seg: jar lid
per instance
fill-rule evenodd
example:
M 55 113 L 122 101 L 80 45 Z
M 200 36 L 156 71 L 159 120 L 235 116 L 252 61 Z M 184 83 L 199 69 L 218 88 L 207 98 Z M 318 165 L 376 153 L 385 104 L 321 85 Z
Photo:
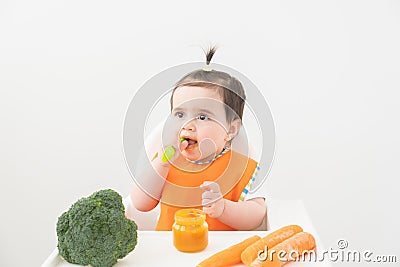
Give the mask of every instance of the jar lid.
M 175 220 L 177 223 L 186 225 L 191 224 L 203 224 L 206 218 L 206 215 L 203 210 L 191 208 L 189 209 L 181 209 L 175 212 Z

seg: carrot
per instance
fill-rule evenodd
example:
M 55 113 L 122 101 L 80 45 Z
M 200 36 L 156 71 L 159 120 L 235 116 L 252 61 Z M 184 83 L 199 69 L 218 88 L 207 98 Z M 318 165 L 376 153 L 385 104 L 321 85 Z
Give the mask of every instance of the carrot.
M 279 267 L 283 265 L 288 262 L 297 258 L 305 253 L 314 249 L 316 245 L 314 237 L 310 234 L 306 232 L 300 232 L 296 234 L 278 244 L 267 251 L 264 252 L 265 259 L 258 258 L 251 263 L 250 267 Z
M 241 258 L 240 257 L 243 250 L 255 242 L 261 239 L 262 238 L 256 235 L 249 238 L 248 238 L 241 242 L 221 251 L 211 256 L 198 264 L 197 263 L 197 267 L 212 267 L 227 266 L 237 264 L 241 262 Z
M 301 232 L 304 230 L 300 226 L 296 225 L 288 225 L 277 230 L 269 234 L 263 238 L 251 245 L 242 252 L 241 257 L 241 261 L 246 265 L 250 265 L 258 256 L 258 252 L 261 250 L 265 250 L 266 246 L 269 249 L 273 247 L 284 240 L 290 237 L 299 232 Z

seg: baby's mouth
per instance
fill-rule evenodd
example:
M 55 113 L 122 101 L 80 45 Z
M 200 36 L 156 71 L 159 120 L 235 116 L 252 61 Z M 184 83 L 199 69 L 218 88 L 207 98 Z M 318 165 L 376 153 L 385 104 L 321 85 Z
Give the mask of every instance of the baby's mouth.
M 188 142 L 188 147 L 187 145 L 186 149 L 193 149 L 197 144 L 197 140 L 186 137 L 182 137 L 184 138 L 181 138 L 181 142 L 186 141 Z

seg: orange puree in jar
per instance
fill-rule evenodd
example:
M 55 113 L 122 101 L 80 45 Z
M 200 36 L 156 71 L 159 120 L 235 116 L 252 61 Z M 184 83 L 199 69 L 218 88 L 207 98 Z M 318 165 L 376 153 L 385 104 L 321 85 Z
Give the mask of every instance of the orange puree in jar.
M 205 213 L 201 210 L 197 209 L 180 209 L 175 214 L 175 221 L 172 227 L 173 235 L 173 242 L 175 247 L 179 250 L 185 252 L 196 252 L 204 250 L 208 244 L 208 226 L 206 221 L 206 217 Z

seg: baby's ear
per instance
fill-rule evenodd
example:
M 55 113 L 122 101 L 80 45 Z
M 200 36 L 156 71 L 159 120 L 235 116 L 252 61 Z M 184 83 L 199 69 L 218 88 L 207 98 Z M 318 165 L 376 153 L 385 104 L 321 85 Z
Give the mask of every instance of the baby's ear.
M 238 133 L 240 129 L 241 125 L 241 120 L 239 119 L 234 119 L 230 124 L 228 134 L 228 140 L 226 141 L 231 141 Z

